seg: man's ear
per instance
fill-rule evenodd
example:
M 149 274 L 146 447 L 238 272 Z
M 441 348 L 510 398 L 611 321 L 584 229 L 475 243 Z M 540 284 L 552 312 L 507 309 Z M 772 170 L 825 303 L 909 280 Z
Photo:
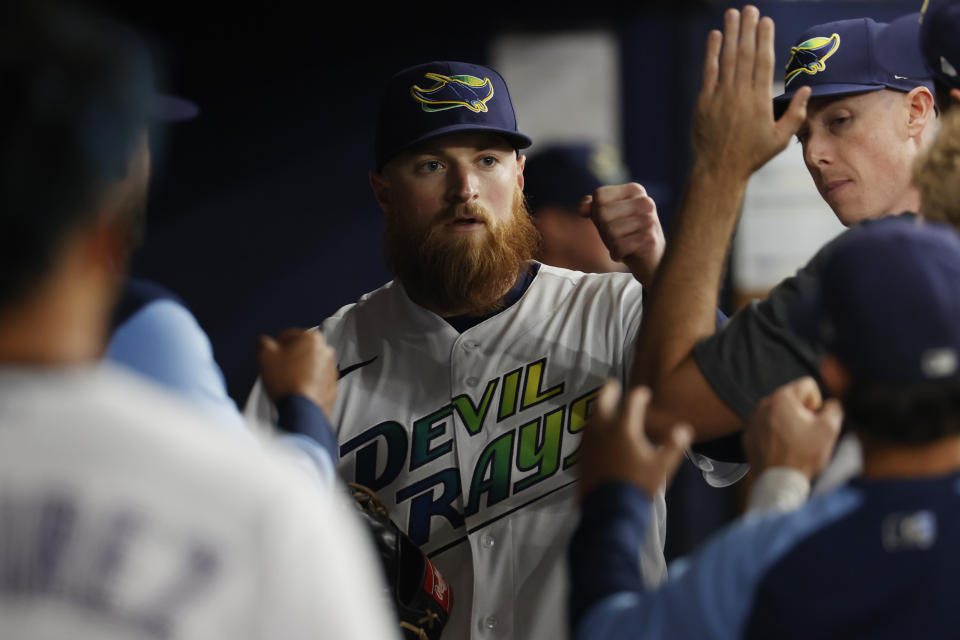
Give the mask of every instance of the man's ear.
M 384 213 L 388 215 L 392 213 L 392 208 L 391 191 L 389 181 L 383 174 L 373 170 L 369 171 L 369 181 L 376 200 Z
M 933 96 L 927 88 L 919 85 L 906 94 L 908 113 L 907 127 L 910 137 L 917 137 L 923 132 L 928 122 L 932 120 L 935 116 L 935 102 Z
M 827 354 L 821 358 L 820 365 L 821 378 L 826 389 L 831 396 L 843 399 L 849 390 L 851 383 L 851 377 L 848 369 L 833 355 Z
M 953 102 L 960 103 L 960 89 L 954 88 L 950 90 L 950 97 Z M 956 108 L 957 105 L 952 105 L 952 108 Z
M 109 220 L 99 222 L 90 228 L 82 241 L 87 262 L 91 267 L 101 271 L 124 275 L 128 270 L 132 252 L 131 241 L 132 230 L 128 221 L 122 220 Z
M 517 157 L 518 186 L 522 190 L 524 187 L 524 178 L 523 173 L 525 166 L 526 157 L 518 152 Z

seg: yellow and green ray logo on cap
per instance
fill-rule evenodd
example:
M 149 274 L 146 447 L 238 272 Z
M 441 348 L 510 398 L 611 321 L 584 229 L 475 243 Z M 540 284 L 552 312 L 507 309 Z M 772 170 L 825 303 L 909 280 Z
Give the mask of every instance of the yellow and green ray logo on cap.
M 447 76 L 435 73 L 426 73 L 425 77 L 436 82 L 435 86 L 425 89 L 415 85 L 411 86 L 410 91 L 413 98 L 420 102 L 423 110 L 427 112 L 434 112 L 463 107 L 477 113 L 488 111 L 487 103 L 495 93 L 491 80 L 487 78 L 482 79 L 468 75 Z
M 825 70 L 827 59 L 836 52 L 840 45 L 840 34 L 834 33 L 828 37 L 815 37 L 807 40 L 791 48 L 790 52 L 791 56 L 786 66 L 785 86 L 801 73 L 812 75 Z

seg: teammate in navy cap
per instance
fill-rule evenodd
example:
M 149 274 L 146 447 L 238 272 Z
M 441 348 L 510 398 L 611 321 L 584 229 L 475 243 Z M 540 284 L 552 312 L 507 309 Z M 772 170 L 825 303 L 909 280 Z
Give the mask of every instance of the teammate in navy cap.
M 690 431 L 677 427 L 666 447 L 656 451 L 644 436 L 643 415 L 648 395 L 644 388 L 632 391 L 618 416 L 616 385 L 603 389 L 598 417 L 585 430 L 582 461 L 583 517 L 570 546 L 572 627 L 576 638 L 694 638 L 947 637 L 955 634 L 960 618 L 949 583 L 960 563 L 954 535 L 960 525 L 960 280 L 960 239 L 951 227 L 893 218 L 870 222 L 846 236 L 790 311 L 794 319 L 826 353 L 821 366 L 824 383 L 841 400 L 846 425 L 862 438 L 864 454 L 863 476 L 791 513 L 745 519 L 719 535 L 656 592 L 645 588 L 633 562 L 649 516 L 648 495 L 670 475 Z M 839 429 L 841 409 L 833 400 L 818 412 L 804 410 L 794 418 L 794 429 Z
M 715 331 L 713 322 L 718 284 L 746 185 L 753 172 L 785 147 L 795 132 L 807 168 L 818 191 L 844 225 L 920 209 L 920 195 L 911 182 L 912 163 L 934 136 L 936 114 L 932 94 L 916 44 L 917 33 L 905 40 L 871 19 L 843 20 L 807 28 L 784 54 L 786 92 L 773 100 L 773 22 L 748 5 L 742 12 L 728 10 L 723 34 L 711 33 L 693 127 L 696 157 L 671 242 L 667 247 L 656 288 L 647 306 L 638 365 L 639 380 L 653 387 L 655 415 L 672 415 L 691 422 L 699 439 L 707 440 L 738 432 L 762 399 L 787 382 L 803 376 L 818 377 L 817 355 L 811 344 L 790 330 L 785 311 L 805 280 L 815 279 L 832 246 L 828 244 L 795 275 L 776 286 L 765 299 L 746 307 Z M 654 433 L 670 424 L 655 417 L 651 424 Z
M 822 24 L 807 29 L 790 49 L 785 70 L 784 93 L 774 99 L 775 114 L 779 114 L 800 87 L 810 87 L 811 96 L 806 119 L 797 132 L 807 166 L 821 195 L 846 226 L 868 218 L 917 210 L 916 191 L 910 187 L 909 170 L 914 157 L 932 137 L 933 127 L 924 126 L 932 119 L 932 82 L 919 55 L 917 25 L 910 31 L 890 30 L 886 24 L 863 18 Z
M 370 183 L 385 217 L 385 249 L 395 280 L 349 304 L 322 323 L 322 332 L 340 355 L 340 391 L 332 421 L 339 437 L 340 475 L 376 490 L 392 517 L 429 556 L 452 586 L 454 602 L 445 637 L 551 640 L 566 634 L 562 611 L 567 583 L 563 555 L 576 519 L 576 467 L 580 428 L 604 379 L 611 376 L 627 381 L 643 304 L 642 284 L 659 258 L 655 205 L 638 183 L 592 187 L 591 214 L 613 257 L 625 261 L 632 273 L 583 274 L 534 261 L 538 236 L 524 205 L 525 158 L 520 152 L 532 142 L 519 128 L 507 86 L 496 70 L 471 63 L 440 61 L 404 69 L 391 79 L 380 106 Z M 663 547 L 665 507 L 661 493 L 640 564 L 651 585 L 665 579 Z M 259 385 L 252 393 L 247 410 L 268 420 L 277 416 Z
M 629 173 L 615 147 L 607 144 L 580 142 L 556 144 L 539 150 L 528 159 L 525 170 L 525 194 L 530 212 L 541 237 L 538 259 L 544 263 L 580 271 L 599 273 L 627 270 L 626 265 L 613 259 L 589 217 L 589 203 L 583 196 L 594 193 L 601 186 L 620 184 L 629 181 Z

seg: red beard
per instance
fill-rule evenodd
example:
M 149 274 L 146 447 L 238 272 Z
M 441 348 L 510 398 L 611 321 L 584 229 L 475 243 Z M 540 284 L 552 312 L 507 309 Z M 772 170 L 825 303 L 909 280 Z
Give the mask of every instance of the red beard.
M 528 214 L 521 190 L 517 188 L 511 219 L 497 224 L 485 209 L 475 204 L 461 204 L 450 208 L 441 217 L 420 228 L 410 225 L 402 215 L 388 216 L 384 244 L 387 262 L 414 302 L 443 316 L 466 314 L 483 315 L 502 309 L 502 298 L 526 269 L 538 246 L 539 235 Z M 485 224 L 486 230 L 453 234 L 445 227 L 456 218 L 472 218 Z

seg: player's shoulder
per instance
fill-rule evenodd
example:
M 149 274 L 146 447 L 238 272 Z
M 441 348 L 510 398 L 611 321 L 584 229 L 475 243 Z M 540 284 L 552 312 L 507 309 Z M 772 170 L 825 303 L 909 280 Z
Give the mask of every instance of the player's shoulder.
M 125 469 L 147 479 L 151 477 L 169 486 L 178 482 L 224 494 L 240 491 L 269 500 L 265 487 L 288 489 L 298 482 L 298 475 L 273 447 L 249 438 L 238 437 L 218 422 L 214 414 L 203 411 L 185 399 L 122 368 L 106 364 L 97 367 L 46 373 L 36 373 L 2 378 L 4 386 L 12 385 L 3 395 L 8 417 L 19 416 L 32 425 L 33 434 L 16 440 L 27 446 L 31 439 L 50 439 L 76 454 L 70 463 L 87 469 L 80 475 L 97 473 L 96 469 L 85 467 L 84 460 L 95 460 L 97 450 L 109 449 L 113 464 L 121 472 Z
M 594 287 L 606 286 L 625 287 L 641 287 L 640 283 L 628 272 L 592 273 L 588 273 L 545 264 L 539 262 L 538 278 L 550 281 L 563 281 L 571 283 L 577 286 Z
M 323 322 L 321 328 L 328 342 L 340 353 L 341 349 L 362 344 L 371 344 L 408 337 L 418 337 L 427 332 L 444 330 L 447 325 L 440 317 L 419 306 L 410 299 L 400 283 L 394 280 L 364 295 L 356 302 L 343 307 Z
M 165 301 L 187 308 L 185 304 L 175 293 L 153 281 L 130 277 L 125 283 L 119 299 L 115 306 L 111 324 L 114 329 L 122 325 L 131 317 L 152 304 Z
M 805 266 L 800 269 L 799 274 L 817 274 L 829 258 L 851 237 L 855 237 L 884 218 L 878 219 L 867 219 L 845 229 L 821 247 L 808 262 Z M 906 221 L 913 221 L 919 223 L 920 219 L 914 212 L 903 212 L 892 217 Z
M 812 499 L 795 510 L 786 512 L 775 509 L 754 511 L 735 521 L 713 537 L 707 544 L 692 557 L 675 561 L 670 568 L 671 581 L 685 581 L 688 571 L 695 582 L 704 579 L 726 582 L 744 580 L 753 586 L 773 571 L 778 571 L 784 558 L 791 556 L 812 538 L 854 513 L 863 502 L 863 495 L 852 487 L 843 487 L 830 494 Z M 728 566 L 738 566 L 741 572 L 735 577 L 728 575 Z
M 625 298 L 634 298 L 639 301 L 642 297 L 642 285 L 629 273 L 586 273 L 549 265 L 541 264 L 537 275 L 534 281 L 536 287 L 553 291 L 567 291 L 572 297 Z
M 399 283 L 393 280 L 372 291 L 365 293 L 356 301 L 342 306 L 337 311 L 322 322 L 321 327 L 325 333 L 347 323 L 356 322 L 360 319 L 369 316 L 375 316 L 397 306 L 399 298 L 405 295 Z
M 766 549 L 757 559 L 768 567 L 772 567 L 799 546 L 853 513 L 863 504 L 864 495 L 858 488 L 847 485 L 827 494 L 813 498 L 795 510 L 784 512 L 773 509 L 751 513 L 732 529 L 733 537 L 753 550 Z

